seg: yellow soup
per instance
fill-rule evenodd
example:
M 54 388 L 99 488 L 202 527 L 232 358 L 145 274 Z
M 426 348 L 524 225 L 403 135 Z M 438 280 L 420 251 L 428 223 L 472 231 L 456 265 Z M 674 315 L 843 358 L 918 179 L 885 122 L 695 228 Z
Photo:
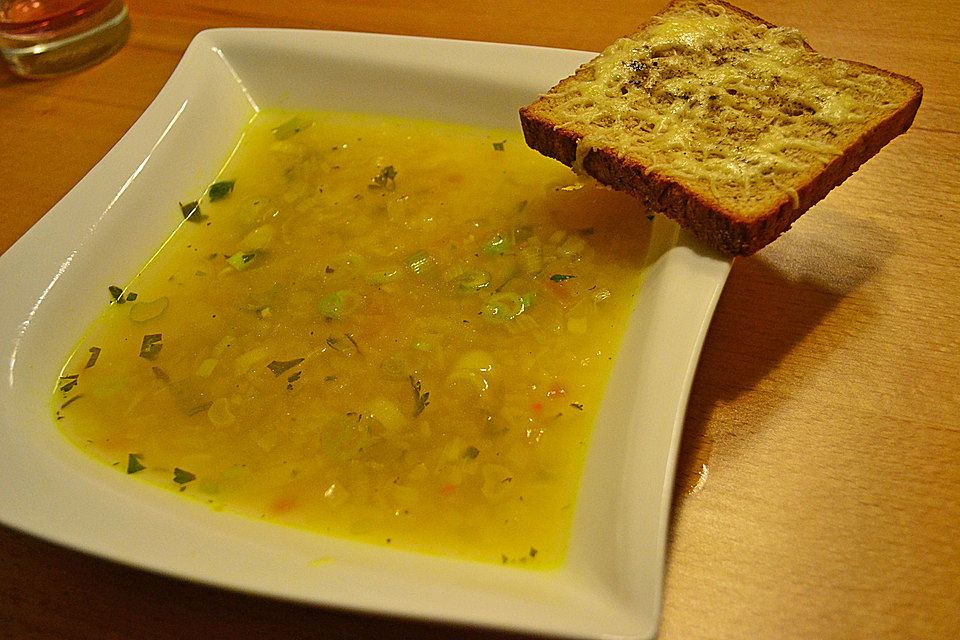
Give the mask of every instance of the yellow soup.
M 113 300 L 64 366 L 53 403 L 60 426 L 76 445 L 107 464 L 216 507 L 340 537 L 471 559 L 546 568 L 561 562 L 587 442 L 606 379 L 638 287 L 649 225 L 633 199 L 577 181 L 569 170 L 530 151 L 514 133 L 367 116 L 265 112 L 256 116 L 220 177 L 196 201 L 180 203 L 184 223 L 132 283 L 108 288 Z

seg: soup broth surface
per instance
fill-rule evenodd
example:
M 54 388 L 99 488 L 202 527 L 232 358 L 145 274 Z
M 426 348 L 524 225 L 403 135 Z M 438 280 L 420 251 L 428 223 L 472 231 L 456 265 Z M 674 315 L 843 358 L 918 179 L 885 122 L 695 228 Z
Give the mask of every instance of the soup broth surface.
M 132 283 L 104 288 L 108 306 L 65 364 L 53 400 L 59 426 L 76 445 L 105 464 L 222 509 L 349 539 L 490 562 L 549 568 L 561 562 L 587 443 L 609 371 L 640 282 L 650 223 L 632 199 L 578 180 L 568 169 L 529 150 L 516 134 L 451 125 L 346 114 L 262 112 L 255 117 L 221 175 L 194 202 L 166 203 L 184 222 Z

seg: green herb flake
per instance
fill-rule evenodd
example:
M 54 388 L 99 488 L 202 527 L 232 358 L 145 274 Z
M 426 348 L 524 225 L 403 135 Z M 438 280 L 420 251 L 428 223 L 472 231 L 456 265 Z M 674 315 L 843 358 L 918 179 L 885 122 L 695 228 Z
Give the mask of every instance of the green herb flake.
M 414 416 L 418 416 L 423 413 L 424 410 L 429 403 L 429 392 L 425 393 L 421 393 L 421 382 L 417 380 L 411 375 L 409 379 L 414 395 L 415 407 L 414 412 Z
M 133 292 L 126 294 L 125 300 L 129 302 L 135 301 L 137 299 L 138 295 L 137 293 Z
M 184 485 L 196 479 L 196 475 L 192 473 L 179 468 L 174 468 L 174 482 L 181 485 Z
M 274 129 L 273 133 L 276 140 L 281 141 L 285 140 L 295 135 L 310 126 L 313 123 L 298 116 L 295 116 Z
M 505 149 L 505 144 L 506 140 L 499 142 L 494 142 L 493 145 L 494 150 L 499 151 L 504 151 Z
M 583 410 L 583 405 L 580 403 L 570 403 L 570 406 L 578 410 Z
M 146 468 L 141 462 L 142 454 L 129 453 L 128 456 L 126 472 L 128 474 L 133 474 L 143 470 Z
M 554 282 L 561 282 L 575 277 L 577 276 L 565 274 L 552 274 L 549 279 Z
M 93 367 L 96 363 L 98 359 L 101 352 L 101 348 L 95 346 L 88 349 L 90 355 L 86 363 L 84 368 L 89 368 Z
M 186 410 L 187 415 L 191 417 L 205 412 L 211 408 L 213 402 L 211 401 L 198 404 Z
M 190 222 L 197 223 L 202 222 L 208 218 L 201 213 L 200 207 L 198 201 L 192 201 L 187 203 L 180 203 L 180 208 L 184 219 Z
M 360 349 L 359 345 L 352 335 L 352 334 L 348 333 L 344 333 L 344 335 L 349 341 L 353 346 L 358 354 L 362 356 L 363 354 Z
M 235 180 L 228 180 L 226 181 L 219 181 L 212 184 L 208 189 L 208 197 L 211 203 L 224 199 L 230 195 L 234 188 Z
M 275 376 L 279 376 L 283 373 L 294 367 L 304 361 L 304 358 L 298 358 L 288 361 L 273 361 L 266 366 Z
M 464 450 L 463 454 L 462 454 L 464 458 L 472 459 L 476 459 L 479 455 L 480 452 L 478 448 L 474 446 L 469 446 Z
M 71 397 L 61 405 L 60 409 L 62 410 L 74 402 L 84 396 L 82 395 L 84 394 L 78 394 L 76 395 Z
M 109 293 L 114 302 L 121 305 L 124 301 L 123 294 L 123 288 L 115 285 L 109 285 L 108 288 Z
M 655 215 L 652 214 L 647 216 L 647 219 L 651 221 L 654 220 L 655 216 Z
M 79 376 L 77 373 L 72 375 L 64 376 L 59 377 L 61 381 L 67 381 L 60 386 L 60 391 L 65 392 L 65 393 L 70 391 L 77 385 Z
M 381 170 L 377 176 L 373 178 L 369 188 L 384 188 L 393 189 L 395 186 L 395 178 L 398 172 L 391 164 Z
M 141 346 L 139 356 L 149 360 L 153 360 L 157 358 L 162 348 L 162 334 L 149 334 L 144 336 Z
M 358 344 L 351 334 L 347 333 L 342 334 L 348 339 L 345 341 L 338 336 L 334 336 L 332 335 L 326 338 L 326 344 L 337 351 L 346 354 L 354 350 L 359 356 L 363 355 Z

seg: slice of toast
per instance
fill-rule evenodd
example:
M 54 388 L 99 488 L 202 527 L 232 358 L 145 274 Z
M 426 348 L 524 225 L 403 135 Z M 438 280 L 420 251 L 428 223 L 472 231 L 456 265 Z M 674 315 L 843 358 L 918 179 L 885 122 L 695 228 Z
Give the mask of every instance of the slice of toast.
M 527 145 L 616 189 L 631 193 L 653 210 L 664 213 L 708 243 L 731 255 L 751 255 L 786 231 L 796 219 L 912 123 L 922 97 L 922 86 L 912 79 L 860 63 L 825 58 L 812 50 L 798 31 L 771 24 L 720 0 L 675 0 L 633 35 L 620 39 L 519 113 Z

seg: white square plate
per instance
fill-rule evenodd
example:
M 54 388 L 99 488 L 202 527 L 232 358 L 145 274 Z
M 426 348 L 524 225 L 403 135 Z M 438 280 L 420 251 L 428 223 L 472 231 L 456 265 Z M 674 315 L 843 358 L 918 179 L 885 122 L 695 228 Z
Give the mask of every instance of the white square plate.
M 518 127 L 517 110 L 594 54 L 522 46 L 337 32 L 225 29 L 198 34 L 157 99 L 109 154 L 0 259 L 0 351 L 4 364 L 0 402 L 0 522 L 57 543 L 134 566 L 200 582 L 321 605 L 579 638 L 646 638 L 655 634 L 659 617 L 665 545 L 678 444 L 689 390 L 707 326 L 731 262 L 704 248 L 664 220 L 656 223 L 649 270 L 610 382 L 590 448 L 573 525 L 567 563 L 557 570 L 536 571 L 431 557 L 333 539 L 212 510 L 128 477 L 86 457 L 60 436 L 48 405 L 62 359 L 103 307 L 105 284 L 128 281 L 178 223 L 179 212 L 163 205 L 180 194 L 200 192 L 226 160 L 241 129 L 259 108 L 369 112 L 503 128 Z

